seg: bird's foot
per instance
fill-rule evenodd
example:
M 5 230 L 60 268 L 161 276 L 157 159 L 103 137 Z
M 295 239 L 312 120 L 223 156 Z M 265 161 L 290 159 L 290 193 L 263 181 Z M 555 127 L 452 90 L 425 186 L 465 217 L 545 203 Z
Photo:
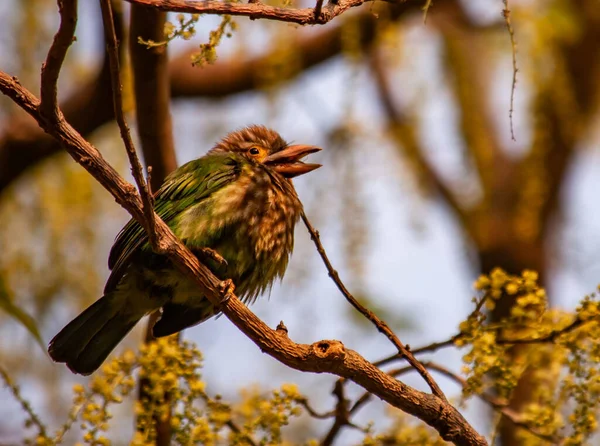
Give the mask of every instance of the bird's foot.
M 195 251 L 203 257 L 206 258 L 213 260 L 218 263 L 220 267 L 227 267 L 228 263 L 225 258 L 224 258 L 216 251 L 212 249 L 207 247 L 203 247 Z
M 220 275 L 227 275 L 227 268 L 228 264 L 226 260 L 218 252 L 211 248 L 205 248 L 194 249 L 194 254 L 202 261 L 211 260 L 217 264 L 210 268 L 216 268 L 215 272 L 218 271 Z
M 234 293 L 235 289 L 235 285 L 231 279 L 227 279 L 220 282 L 219 286 L 219 290 L 221 299 L 221 305 L 227 303 Z

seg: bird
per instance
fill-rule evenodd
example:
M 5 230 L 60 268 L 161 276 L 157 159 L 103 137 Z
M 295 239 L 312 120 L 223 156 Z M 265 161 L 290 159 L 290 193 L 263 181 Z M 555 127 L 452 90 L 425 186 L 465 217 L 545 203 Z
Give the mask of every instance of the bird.
M 303 162 L 302 157 L 322 150 L 314 145 L 290 145 L 275 131 L 264 126 L 253 125 L 228 134 L 203 156 L 181 166 L 168 175 L 160 189 L 154 195 L 154 210 L 184 244 L 221 280 L 230 279 L 243 302 L 250 305 L 278 279 L 283 278 L 294 245 L 294 229 L 303 209 L 291 179 L 312 171 L 322 166 Z M 72 372 L 86 376 L 97 370 L 116 346 L 145 315 L 160 310 L 161 316 L 152 328 L 154 338 L 168 336 L 218 315 L 220 311 L 204 295 L 192 279 L 177 269 L 167 257 L 153 252 L 144 228 L 133 218 L 119 232 L 109 254 L 108 265 L 111 272 L 105 286 L 103 296 L 63 328 L 49 343 L 48 353 L 55 362 L 65 363 Z

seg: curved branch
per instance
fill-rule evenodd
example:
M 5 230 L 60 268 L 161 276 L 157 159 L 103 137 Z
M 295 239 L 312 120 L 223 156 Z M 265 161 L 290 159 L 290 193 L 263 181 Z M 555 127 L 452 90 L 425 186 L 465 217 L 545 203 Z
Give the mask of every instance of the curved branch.
M 230 95 L 258 89 L 264 87 L 264 78 L 262 74 L 265 67 L 272 63 L 273 55 L 269 53 L 246 59 L 238 57 L 211 65 L 206 66 L 199 70 L 191 64 L 191 54 L 198 51 L 193 49 L 174 57 L 170 63 L 171 91 L 174 98 L 199 96 L 209 98 L 222 98 Z M 304 34 L 295 41 L 290 49 L 298 66 L 297 70 L 286 73 L 288 77 L 278 81 L 290 81 L 307 70 L 340 54 L 342 50 L 342 26 L 336 26 L 317 33 Z M 361 44 L 365 47 L 371 44 L 375 37 L 378 20 L 371 12 L 360 13 L 356 19 L 358 24 Z M 399 5 L 394 5 L 390 10 L 390 16 L 392 20 L 396 20 L 410 12 L 419 10 L 415 2 L 407 2 Z
M 561 444 L 562 438 L 558 436 L 545 434 L 527 423 L 522 416 L 506 405 L 506 403 L 493 395 L 485 393 L 475 395 L 492 408 L 500 413 L 516 426 L 524 429 L 534 435 L 555 445 Z M 453 372 L 449 369 L 435 362 L 427 361 L 422 363 L 428 370 L 435 371 L 443 375 L 452 380 L 463 388 L 467 387 L 467 381 L 458 374 Z M 353 414 L 366 404 L 373 396 L 370 392 L 364 392 L 356 401 L 349 410 L 349 414 Z M 407 366 L 387 372 L 389 375 L 396 377 L 414 370 L 411 366 Z
M 310 345 L 293 343 L 282 330 L 272 330 L 233 294 L 231 287 L 217 279 L 177 238 L 159 217 L 155 215 L 158 246 L 153 246 L 155 251 L 167 255 L 175 265 L 195 280 L 210 301 L 221 309 L 222 313 L 255 343 L 261 350 L 286 365 L 299 371 L 319 373 L 330 373 L 351 380 L 390 404 L 419 418 L 437 430 L 442 438 L 458 445 L 487 445 L 485 438 L 478 434 L 456 409 L 446 401 L 433 395 L 418 391 L 390 376 L 376 367 L 356 352 L 345 348 L 341 342 L 324 340 Z M 39 100 L 13 78 L 0 71 L 0 90 L 33 117 L 43 129 L 60 141 L 72 157 L 95 177 L 132 216 L 141 223 L 145 220 L 141 200 L 134 187 L 123 179 L 104 159 L 98 151 L 78 133 L 61 117 L 54 122 L 40 112 Z
M 43 113 L 50 117 L 59 118 L 58 92 L 57 85 L 60 71 L 68 50 L 75 38 L 75 32 L 77 21 L 77 0 L 71 1 L 58 1 L 59 12 L 61 20 L 59 28 L 54 38 L 47 55 L 46 60 L 42 66 L 40 96 L 41 100 L 40 107 Z

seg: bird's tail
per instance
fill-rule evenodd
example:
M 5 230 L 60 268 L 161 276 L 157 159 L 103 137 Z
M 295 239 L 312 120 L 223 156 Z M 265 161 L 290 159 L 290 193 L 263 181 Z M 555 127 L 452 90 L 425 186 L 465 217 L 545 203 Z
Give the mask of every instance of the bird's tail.
M 133 313 L 127 309 L 127 300 L 110 292 L 101 298 L 85 310 L 65 327 L 50 341 L 48 351 L 52 359 L 57 362 L 64 362 L 74 373 L 89 375 L 97 369 L 116 346 L 128 333 L 145 314 Z

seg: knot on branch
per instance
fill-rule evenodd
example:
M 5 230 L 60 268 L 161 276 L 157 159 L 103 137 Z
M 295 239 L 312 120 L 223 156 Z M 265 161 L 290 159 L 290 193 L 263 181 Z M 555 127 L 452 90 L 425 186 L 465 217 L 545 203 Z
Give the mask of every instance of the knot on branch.
M 276 330 L 279 334 L 287 337 L 288 333 L 288 330 L 283 321 L 279 321 L 281 322 L 277 325 Z
M 310 353 L 320 359 L 326 359 L 330 361 L 341 361 L 345 359 L 346 355 L 346 351 L 344 345 L 340 341 L 334 340 L 324 340 L 314 343 L 310 347 Z

